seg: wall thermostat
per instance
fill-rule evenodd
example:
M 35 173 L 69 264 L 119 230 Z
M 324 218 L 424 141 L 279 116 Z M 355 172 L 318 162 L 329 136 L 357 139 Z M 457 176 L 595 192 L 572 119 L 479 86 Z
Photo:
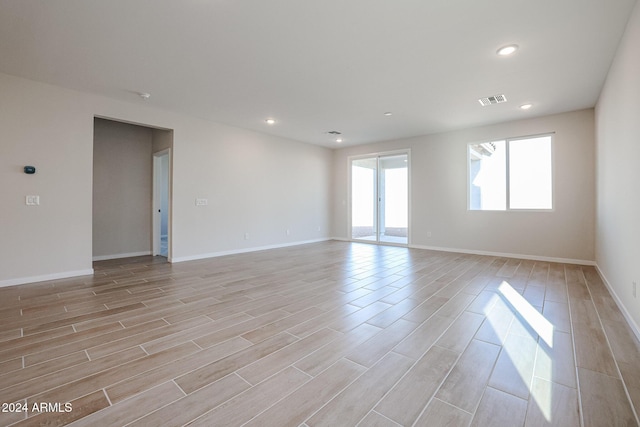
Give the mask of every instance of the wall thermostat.
M 25 166 L 24 169 L 24 173 L 27 174 L 34 174 L 36 172 L 36 168 L 33 166 Z

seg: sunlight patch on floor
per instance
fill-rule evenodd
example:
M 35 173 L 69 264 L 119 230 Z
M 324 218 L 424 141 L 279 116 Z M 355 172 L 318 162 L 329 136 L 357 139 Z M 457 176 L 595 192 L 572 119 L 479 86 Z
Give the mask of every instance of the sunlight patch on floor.
M 544 341 L 550 348 L 553 348 L 553 325 L 540 313 L 521 295 L 509 284 L 503 280 L 497 291 L 504 296 L 517 312 L 527 323 Z
M 538 360 L 536 360 L 535 365 L 541 364 L 547 372 L 544 372 L 545 377 L 550 378 L 552 374 L 553 362 L 547 353 L 544 347 L 553 348 L 554 327 L 547 319 L 507 282 L 503 281 L 498 288 L 498 293 L 511 307 L 514 312 L 517 321 L 521 323 L 523 327 L 533 330 L 543 340 L 546 346 L 538 341 L 536 351 Z M 527 372 L 527 368 L 522 365 L 521 359 L 515 355 L 516 351 L 503 344 L 503 349 L 509 356 L 512 362 L 525 384 L 527 384 L 530 392 L 537 405 L 547 421 L 551 423 L 552 401 L 553 397 L 550 382 L 545 381 L 543 386 L 533 387 L 533 376 Z

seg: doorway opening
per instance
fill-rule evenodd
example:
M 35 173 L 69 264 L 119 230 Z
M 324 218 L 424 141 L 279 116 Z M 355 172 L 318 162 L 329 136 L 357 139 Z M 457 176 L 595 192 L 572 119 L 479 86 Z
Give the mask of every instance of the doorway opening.
M 169 208 L 170 180 L 171 149 L 166 149 L 153 154 L 153 219 L 153 256 L 157 255 L 168 258 L 169 254 L 169 216 L 170 212 Z
M 355 240 L 389 244 L 409 245 L 409 152 L 401 152 L 354 158 L 350 159 L 351 205 L 351 238 Z
M 93 232 L 92 257 L 94 261 L 154 255 L 161 255 L 171 261 L 171 191 L 173 130 L 160 129 L 103 118 L 94 117 L 93 165 Z M 159 232 L 156 244 L 156 228 Z

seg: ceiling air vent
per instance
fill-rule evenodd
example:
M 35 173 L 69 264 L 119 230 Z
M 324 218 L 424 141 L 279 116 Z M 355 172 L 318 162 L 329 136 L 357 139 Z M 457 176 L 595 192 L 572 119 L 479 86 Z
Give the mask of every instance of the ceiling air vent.
M 479 101 L 482 106 L 486 106 L 494 104 L 502 103 L 507 101 L 506 96 L 501 94 L 502 95 L 496 95 L 479 99 Z
M 334 131 L 328 131 L 327 134 L 334 135 L 341 135 L 341 132 L 333 130 Z

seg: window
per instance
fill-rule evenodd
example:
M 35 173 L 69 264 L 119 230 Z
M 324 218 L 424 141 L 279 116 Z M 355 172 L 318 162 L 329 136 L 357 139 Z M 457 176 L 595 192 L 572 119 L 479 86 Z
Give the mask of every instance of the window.
M 551 135 L 502 140 L 482 143 L 468 144 L 469 190 L 469 210 L 552 210 L 552 174 Z

